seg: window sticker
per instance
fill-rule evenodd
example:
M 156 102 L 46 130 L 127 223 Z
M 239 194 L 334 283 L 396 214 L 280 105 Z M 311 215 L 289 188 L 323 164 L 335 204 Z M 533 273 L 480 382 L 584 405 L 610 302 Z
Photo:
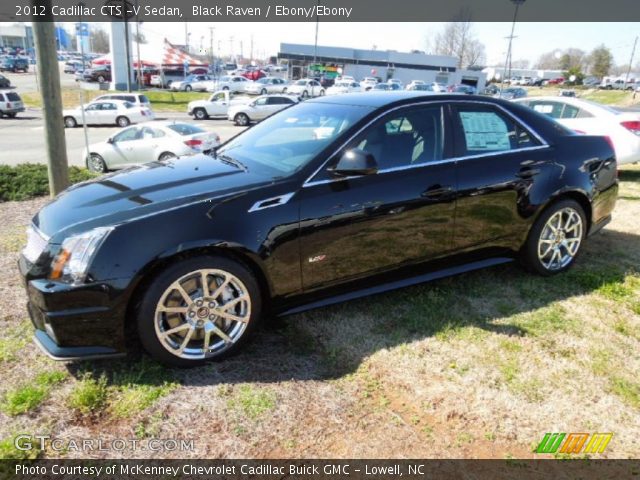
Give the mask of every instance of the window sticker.
M 460 112 L 460 116 L 465 134 L 466 142 L 468 151 L 506 151 L 511 149 L 507 124 L 496 114 L 491 112 Z

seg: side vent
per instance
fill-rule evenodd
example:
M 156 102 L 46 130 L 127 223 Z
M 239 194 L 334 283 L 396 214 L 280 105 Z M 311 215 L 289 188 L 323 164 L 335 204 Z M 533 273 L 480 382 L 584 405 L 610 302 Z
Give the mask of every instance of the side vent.
M 282 205 L 287 203 L 293 196 L 296 192 L 293 192 L 270 198 L 258 201 L 247 211 L 252 212 Z

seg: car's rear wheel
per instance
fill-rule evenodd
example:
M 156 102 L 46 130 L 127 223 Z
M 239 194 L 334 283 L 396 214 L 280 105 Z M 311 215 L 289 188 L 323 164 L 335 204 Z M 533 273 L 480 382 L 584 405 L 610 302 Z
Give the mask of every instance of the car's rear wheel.
M 163 152 L 159 157 L 159 161 L 165 161 L 174 158 L 176 158 L 176 156 L 174 153 L 170 152 Z
M 567 270 L 574 263 L 587 232 L 587 224 L 585 212 L 579 203 L 570 199 L 565 199 L 553 204 L 542 213 L 533 226 L 523 250 L 523 260 L 530 269 L 545 276 L 556 274 Z
M 91 153 L 87 159 L 87 167 L 90 171 L 98 173 L 104 173 L 108 171 L 106 164 L 104 160 L 100 155 L 95 153 Z
M 17 113 L 13 112 L 12 113 L 8 113 L 7 116 L 10 118 L 15 118 L 17 115 Z
M 307 90 L 303 90 L 301 97 L 305 99 L 308 98 L 309 95 Z
M 196 108 L 193 113 L 194 113 L 194 117 L 199 120 L 204 120 L 208 118 L 209 116 L 204 108 Z
M 287 87 L 284 87 L 282 91 L 283 94 L 287 93 L 287 89 L 288 91 Z
M 68 116 L 64 118 L 64 124 L 66 128 L 74 128 L 77 126 L 77 122 L 74 117 L 72 117 Z
M 248 116 L 243 113 L 239 113 L 234 117 L 234 121 L 236 125 L 241 126 L 246 126 L 249 124 L 250 120 Z
M 325 91 L 324 90 L 320 90 L 319 94 L 320 96 L 324 96 L 325 95 Z
M 101 75 L 97 77 L 97 81 L 100 83 L 104 83 L 105 81 L 105 77 Z
M 191 91 L 192 91 L 192 86 L 190 85 L 186 85 L 184 90 L 188 92 Z
M 124 116 L 119 116 L 116 120 L 116 122 L 118 126 L 123 128 L 129 126 L 131 122 L 130 121 L 128 117 Z
M 199 256 L 174 264 L 156 276 L 146 291 L 138 310 L 137 321 L 138 333 L 143 346 L 151 356 L 161 362 L 172 366 L 185 367 L 197 366 L 208 360 L 220 359 L 235 351 L 241 346 L 256 327 L 261 313 L 261 296 L 258 284 L 250 270 L 240 263 L 221 256 Z
M 264 88 L 262 89 L 260 94 L 262 95 L 266 95 L 267 94 L 267 90 Z

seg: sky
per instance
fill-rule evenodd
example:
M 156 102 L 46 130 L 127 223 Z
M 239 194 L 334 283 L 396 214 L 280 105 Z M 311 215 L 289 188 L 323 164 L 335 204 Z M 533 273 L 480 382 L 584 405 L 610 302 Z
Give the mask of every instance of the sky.
M 628 64 L 635 37 L 640 34 L 640 23 L 523 23 L 516 24 L 513 52 L 513 60 L 528 59 L 533 65 L 541 54 L 559 48 L 577 47 L 588 52 L 602 43 L 610 48 L 617 64 Z M 214 27 L 214 54 L 220 49 L 221 54 L 228 55 L 233 47 L 233 54 L 240 54 L 240 41 L 244 55 L 249 56 L 252 36 L 255 56 L 276 55 L 280 43 L 314 43 L 315 23 L 311 22 L 295 23 L 187 23 L 187 30 L 191 33 L 189 42 L 192 48 L 208 50 L 210 43 L 210 27 Z M 328 46 L 346 46 L 354 48 L 407 51 L 414 49 L 427 50 L 427 40 L 442 28 L 443 23 L 319 23 L 318 31 L 318 44 Z M 506 22 L 483 22 L 474 24 L 475 35 L 486 45 L 487 65 L 501 65 L 504 61 L 511 24 Z M 144 23 L 141 29 L 150 43 L 161 42 L 165 36 L 172 43 L 185 44 L 185 23 Z M 635 55 L 634 65 L 640 58 L 640 44 Z
M 210 44 L 211 27 L 213 29 L 214 53 L 226 56 L 231 53 L 238 55 L 242 51 L 247 58 L 250 54 L 252 38 L 255 58 L 264 58 L 277 54 L 280 43 L 293 43 L 314 44 L 315 22 L 277 23 L 223 23 L 145 22 L 140 27 L 148 42 L 160 46 L 165 37 L 172 43 L 185 44 L 185 24 L 189 37 L 189 45 L 196 51 L 203 49 L 202 53 L 207 54 Z M 629 64 L 635 36 L 640 35 L 640 23 L 623 22 L 601 23 L 542 23 L 520 22 L 516 24 L 513 52 L 513 60 L 528 59 L 533 67 L 541 54 L 558 49 L 574 47 L 588 52 L 603 43 L 612 51 L 616 64 Z M 341 23 L 319 22 L 318 45 L 370 49 L 408 51 L 416 49 L 428 51 L 428 40 L 443 28 L 444 23 Z M 504 64 L 511 26 L 510 22 L 478 22 L 473 25 L 475 36 L 486 45 L 487 66 L 497 66 Z M 633 61 L 634 65 L 640 61 L 640 41 Z M 73 24 L 64 24 L 69 31 L 73 31 Z M 109 24 L 101 24 L 105 29 Z

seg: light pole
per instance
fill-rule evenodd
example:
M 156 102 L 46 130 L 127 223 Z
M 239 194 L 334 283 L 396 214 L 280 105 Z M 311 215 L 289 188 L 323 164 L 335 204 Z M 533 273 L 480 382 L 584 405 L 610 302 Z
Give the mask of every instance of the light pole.
M 507 67 L 509 70 L 509 77 L 511 77 L 511 67 L 512 45 L 517 17 L 518 12 L 519 8 L 526 0 L 510 0 L 515 6 L 514 16 L 512 24 L 511 35 L 508 37 L 509 39 L 507 54 L 505 61 L 500 91 L 500 97 L 502 97 L 503 90 L 504 86 L 505 77 L 507 74 Z

